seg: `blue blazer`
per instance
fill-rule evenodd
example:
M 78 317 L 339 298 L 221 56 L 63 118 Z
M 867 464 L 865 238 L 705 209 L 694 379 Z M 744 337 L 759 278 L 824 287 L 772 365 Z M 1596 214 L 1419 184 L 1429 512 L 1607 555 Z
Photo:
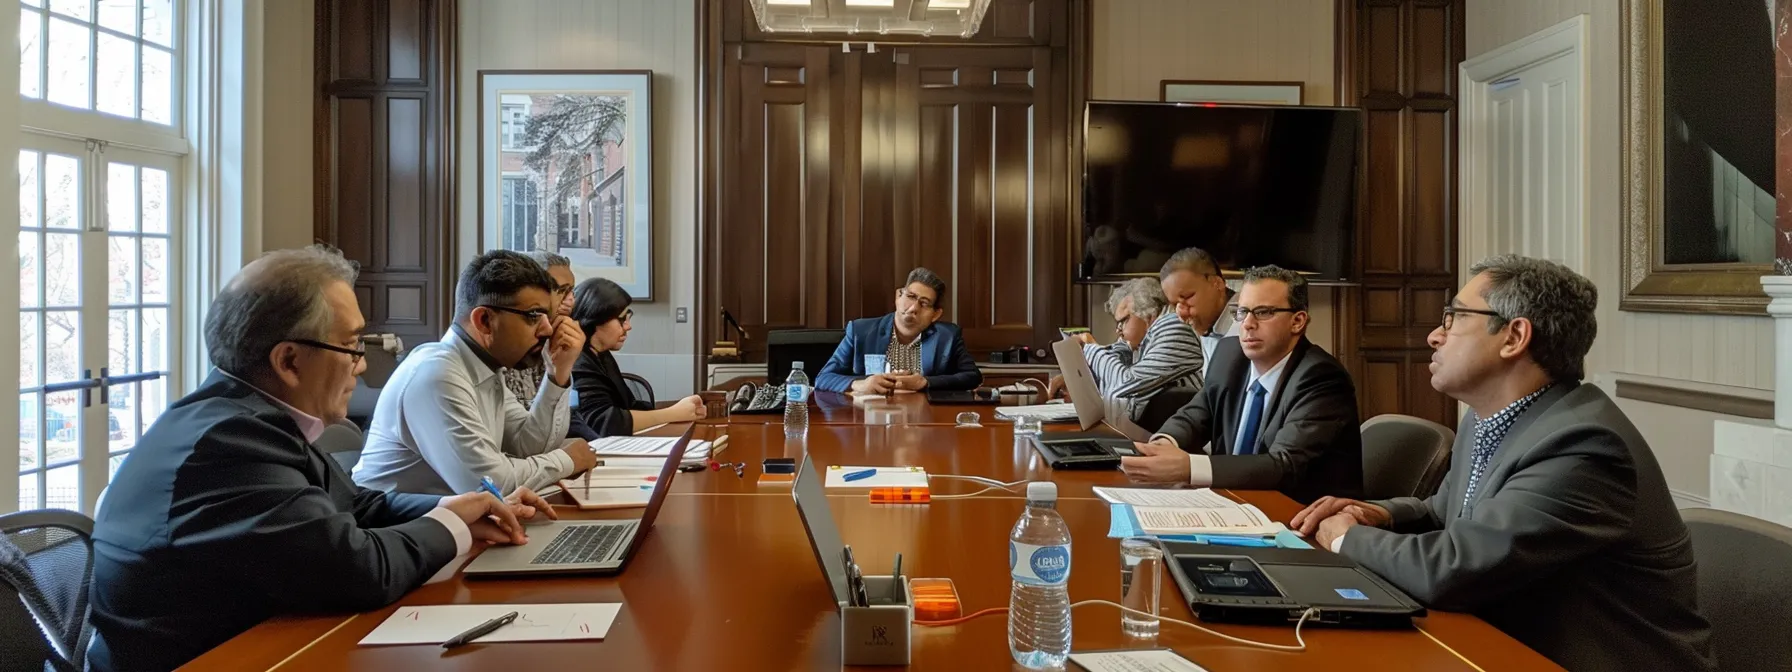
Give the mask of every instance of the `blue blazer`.
M 894 327 L 894 312 L 881 317 L 855 320 L 847 324 L 844 338 L 817 376 L 815 382 L 816 389 L 837 392 L 847 392 L 853 381 L 867 377 L 864 365 L 864 354 L 881 355 L 886 353 Z M 922 333 L 922 364 L 929 389 L 950 390 L 968 390 L 977 388 L 982 380 L 981 372 L 965 347 L 959 326 L 945 322 L 936 322 Z

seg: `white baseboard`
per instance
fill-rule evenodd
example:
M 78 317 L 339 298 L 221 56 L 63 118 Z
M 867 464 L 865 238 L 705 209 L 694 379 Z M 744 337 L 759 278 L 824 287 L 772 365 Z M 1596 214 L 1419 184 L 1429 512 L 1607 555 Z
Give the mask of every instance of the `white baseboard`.
M 1675 489 L 1670 489 L 1670 494 L 1674 501 L 1677 509 L 1698 508 L 1710 508 L 1710 498 Z

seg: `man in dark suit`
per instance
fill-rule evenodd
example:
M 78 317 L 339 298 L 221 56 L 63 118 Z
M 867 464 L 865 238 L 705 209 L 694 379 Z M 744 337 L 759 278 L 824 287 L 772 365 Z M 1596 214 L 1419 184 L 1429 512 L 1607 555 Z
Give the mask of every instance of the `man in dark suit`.
M 1585 357 L 1596 335 L 1597 290 L 1593 283 L 1558 263 L 1503 255 L 1473 266 L 1471 280 L 1444 310 L 1442 325 L 1430 333 L 1432 386 L 1471 407 L 1458 430 L 1451 468 L 1439 492 L 1427 499 L 1403 498 L 1366 503 L 1345 498 L 1323 497 L 1291 520 L 1297 530 L 1371 569 L 1423 603 L 1438 609 L 1471 612 L 1570 670 L 1658 669 L 1691 672 L 1714 669 L 1708 624 L 1696 607 L 1696 569 L 1689 537 L 1652 450 L 1614 402 L 1596 386 L 1582 384 Z
M 445 497 L 390 494 L 356 488 L 336 462 L 311 445 L 327 425 L 344 420 L 357 375 L 365 368 L 360 341 L 364 322 L 353 291 L 354 266 L 335 252 L 317 247 L 273 252 L 247 265 L 219 294 L 206 317 L 205 338 L 215 370 L 198 390 L 174 403 L 145 434 L 120 467 L 95 520 L 91 621 L 96 631 L 88 658 L 94 670 L 171 670 L 274 615 L 327 611 L 364 611 L 390 604 L 478 542 L 524 543 L 519 517 L 552 510 L 535 495 L 523 492 L 508 504 L 484 492 Z
M 815 389 L 837 392 L 887 394 L 895 391 L 948 390 L 970 390 L 981 384 L 982 374 L 964 345 L 959 327 L 940 320 L 946 288 L 944 281 L 925 267 L 910 271 L 904 286 L 896 290 L 896 311 L 883 317 L 859 319 L 848 323 L 843 340 L 815 378 Z
M 1361 439 L 1354 388 L 1348 373 L 1337 360 L 1303 336 L 1308 324 L 1308 284 L 1301 275 L 1273 265 L 1247 270 L 1235 317 L 1239 324 L 1239 337 L 1220 340 L 1202 392 L 1171 417 L 1149 443 L 1135 444 L 1143 456 L 1122 458 L 1122 468 L 1134 481 L 1246 489 L 1276 489 L 1305 504 L 1326 493 L 1362 491 Z

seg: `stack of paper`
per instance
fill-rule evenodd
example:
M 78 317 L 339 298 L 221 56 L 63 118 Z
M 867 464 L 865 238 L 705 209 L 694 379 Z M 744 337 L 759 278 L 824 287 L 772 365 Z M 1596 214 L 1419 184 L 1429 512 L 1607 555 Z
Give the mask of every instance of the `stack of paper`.
M 1051 404 L 1014 406 L 1003 406 L 996 409 L 995 414 L 998 418 L 1011 420 L 1022 417 L 1038 419 L 1045 422 L 1065 422 L 1078 420 L 1077 410 L 1073 404 Z
M 1196 534 L 1274 536 L 1285 527 L 1270 519 L 1254 506 L 1235 502 L 1209 489 L 1152 489 L 1095 487 L 1093 492 L 1108 503 L 1124 505 L 1136 519 L 1138 528 L 1150 535 L 1187 535 Z
M 680 437 L 660 437 L 615 436 L 602 438 L 589 444 L 599 458 L 619 457 L 624 458 L 668 457 Z M 711 447 L 710 441 L 691 441 L 687 447 L 683 458 L 685 462 L 701 461 L 708 457 Z M 605 459 L 605 465 L 611 464 L 611 460 Z

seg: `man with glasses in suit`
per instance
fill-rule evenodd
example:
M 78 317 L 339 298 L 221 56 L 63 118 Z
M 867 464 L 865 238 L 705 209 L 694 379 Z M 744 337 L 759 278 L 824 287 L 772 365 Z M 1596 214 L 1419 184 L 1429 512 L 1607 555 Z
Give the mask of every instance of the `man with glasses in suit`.
M 1142 456 L 1122 458 L 1122 469 L 1136 482 L 1185 483 L 1203 487 L 1279 490 L 1303 504 L 1339 492 L 1362 493 L 1361 439 L 1354 387 L 1349 374 L 1337 360 L 1304 337 L 1308 324 L 1308 283 L 1300 274 L 1271 265 L 1247 270 L 1235 313 L 1240 336 L 1219 341 L 1202 392 L 1171 417 L 1148 443 L 1135 444 Z
M 968 390 L 978 388 L 983 376 L 965 346 L 959 326 L 942 320 L 947 284 L 928 268 L 915 268 L 909 273 L 903 286 L 896 290 L 895 311 L 882 317 L 853 320 L 847 324 L 843 340 L 815 378 L 815 388 L 823 391 L 880 394 L 933 390 Z
M 537 261 L 516 252 L 497 250 L 476 257 L 462 272 L 456 289 L 456 321 L 440 341 L 417 347 L 401 362 L 381 392 L 354 480 L 362 486 L 389 491 L 446 493 L 479 488 L 482 477 L 490 477 L 505 494 L 520 488 L 537 490 L 595 466 L 595 455 L 585 439 L 566 439 L 570 413 L 565 397 L 585 337 L 577 325 L 557 312 L 552 275 Z M 526 409 L 507 388 L 501 369 L 529 369 L 545 361 L 545 373 L 532 405 Z

